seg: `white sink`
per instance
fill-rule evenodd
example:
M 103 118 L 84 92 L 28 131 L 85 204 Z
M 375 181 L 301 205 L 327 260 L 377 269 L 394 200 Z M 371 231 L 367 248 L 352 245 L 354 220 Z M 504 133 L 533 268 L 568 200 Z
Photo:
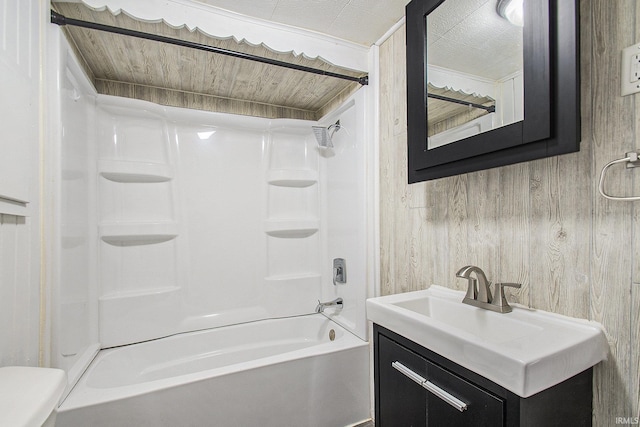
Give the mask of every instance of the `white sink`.
M 595 322 L 572 318 L 538 310 L 531 310 L 514 304 L 512 313 L 502 314 L 461 303 L 465 293 L 433 285 L 426 290 L 367 299 L 367 316 L 372 322 L 391 330 L 456 363 L 487 378 L 522 397 L 528 397 L 563 381 L 606 359 L 608 352 L 608 345 L 602 326 Z

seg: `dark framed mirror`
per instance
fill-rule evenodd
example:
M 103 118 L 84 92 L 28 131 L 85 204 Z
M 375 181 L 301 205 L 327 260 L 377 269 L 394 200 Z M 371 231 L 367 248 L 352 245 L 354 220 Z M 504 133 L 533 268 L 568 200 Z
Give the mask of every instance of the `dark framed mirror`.
M 406 9 L 407 53 L 407 99 L 409 183 L 418 182 L 578 151 L 580 139 L 580 105 L 578 0 L 523 0 L 522 5 L 522 21 L 515 24 L 507 21 L 501 10 L 508 1 L 502 0 L 411 0 Z M 498 54 L 472 51 L 477 46 L 486 46 L 491 40 L 498 41 L 500 52 L 510 50 L 510 45 L 521 39 L 520 70 L 507 68 L 503 71 L 508 77 L 492 76 L 476 76 L 485 73 L 472 63 L 474 54 L 484 60 L 488 68 L 498 61 Z M 430 50 L 442 42 L 435 38 L 456 38 L 465 48 L 457 52 L 449 45 L 430 57 L 455 59 L 450 67 L 445 63 L 429 64 Z M 489 82 L 483 87 L 500 87 L 491 94 L 479 93 L 468 79 Z M 505 82 L 521 91 L 509 98 L 500 84 Z M 490 27 L 485 37 L 478 37 L 472 25 Z M 448 111 L 461 110 L 447 105 L 462 106 L 462 114 L 454 118 L 447 117 Z M 481 19 L 473 19 L 474 13 L 483 11 Z M 441 21 L 433 20 L 436 16 L 447 17 Z M 507 107 L 513 109 L 514 113 L 504 112 Z M 502 60 L 516 65 L 516 60 Z M 510 24 L 521 28 L 510 30 Z M 444 24 L 454 25 L 450 28 L 443 28 Z M 459 40 L 466 36 L 470 41 Z M 490 21 L 495 18 L 505 21 Z

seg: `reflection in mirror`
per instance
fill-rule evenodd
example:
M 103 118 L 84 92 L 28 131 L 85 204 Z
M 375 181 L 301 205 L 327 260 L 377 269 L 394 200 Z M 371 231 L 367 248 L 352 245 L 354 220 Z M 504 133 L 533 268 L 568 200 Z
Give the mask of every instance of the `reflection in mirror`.
M 427 15 L 426 21 L 427 37 L 427 102 L 428 150 L 522 120 L 524 116 L 522 0 L 445 0 L 437 8 Z

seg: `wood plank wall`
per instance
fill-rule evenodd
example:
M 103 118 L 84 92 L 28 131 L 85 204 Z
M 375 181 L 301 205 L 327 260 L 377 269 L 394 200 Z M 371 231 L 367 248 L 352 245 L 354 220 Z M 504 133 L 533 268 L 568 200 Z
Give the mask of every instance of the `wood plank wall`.
M 640 417 L 640 202 L 616 202 L 603 199 L 596 190 L 602 165 L 640 147 L 640 95 L 620 96 L 620 58 L 623 47 L 640 42 L 640 4 L 633 0 L 581 0 L 582 143 L 581 152 L 407 186 L 405 44 L 404 26 L 380 47 L 381 111 L 380 124 L 381 294 L 389 294 L 427 288 L 432 283 L 463 290 L 465 284 L 453 277 L 458 268 L 470 264 L 481 266 L 493 281 L 516 281 L 524 285 L 508 299 L 536 308 L 597 321 L 605 326 L 611 351 L 609 359 L 596 367 L 594 377 L 594 426 L 616 425 L 616 417 Z M 608 173 L 607 188 L 619 194 L 640 194 L 640 171 L 619 168 Z

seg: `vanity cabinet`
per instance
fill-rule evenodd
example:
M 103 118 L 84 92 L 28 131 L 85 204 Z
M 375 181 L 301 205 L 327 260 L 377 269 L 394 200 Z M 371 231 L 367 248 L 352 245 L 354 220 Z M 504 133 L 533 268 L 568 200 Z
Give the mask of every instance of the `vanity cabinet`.
M 516 426 L 590 426 L 592 409 L 592 372 L 591 368 L 557 385 L 527 398 L 522 398 L 504 388 L 381 326 L 374 324 L 375 427 L 410 427 L 427 426 L 431 427 Z

